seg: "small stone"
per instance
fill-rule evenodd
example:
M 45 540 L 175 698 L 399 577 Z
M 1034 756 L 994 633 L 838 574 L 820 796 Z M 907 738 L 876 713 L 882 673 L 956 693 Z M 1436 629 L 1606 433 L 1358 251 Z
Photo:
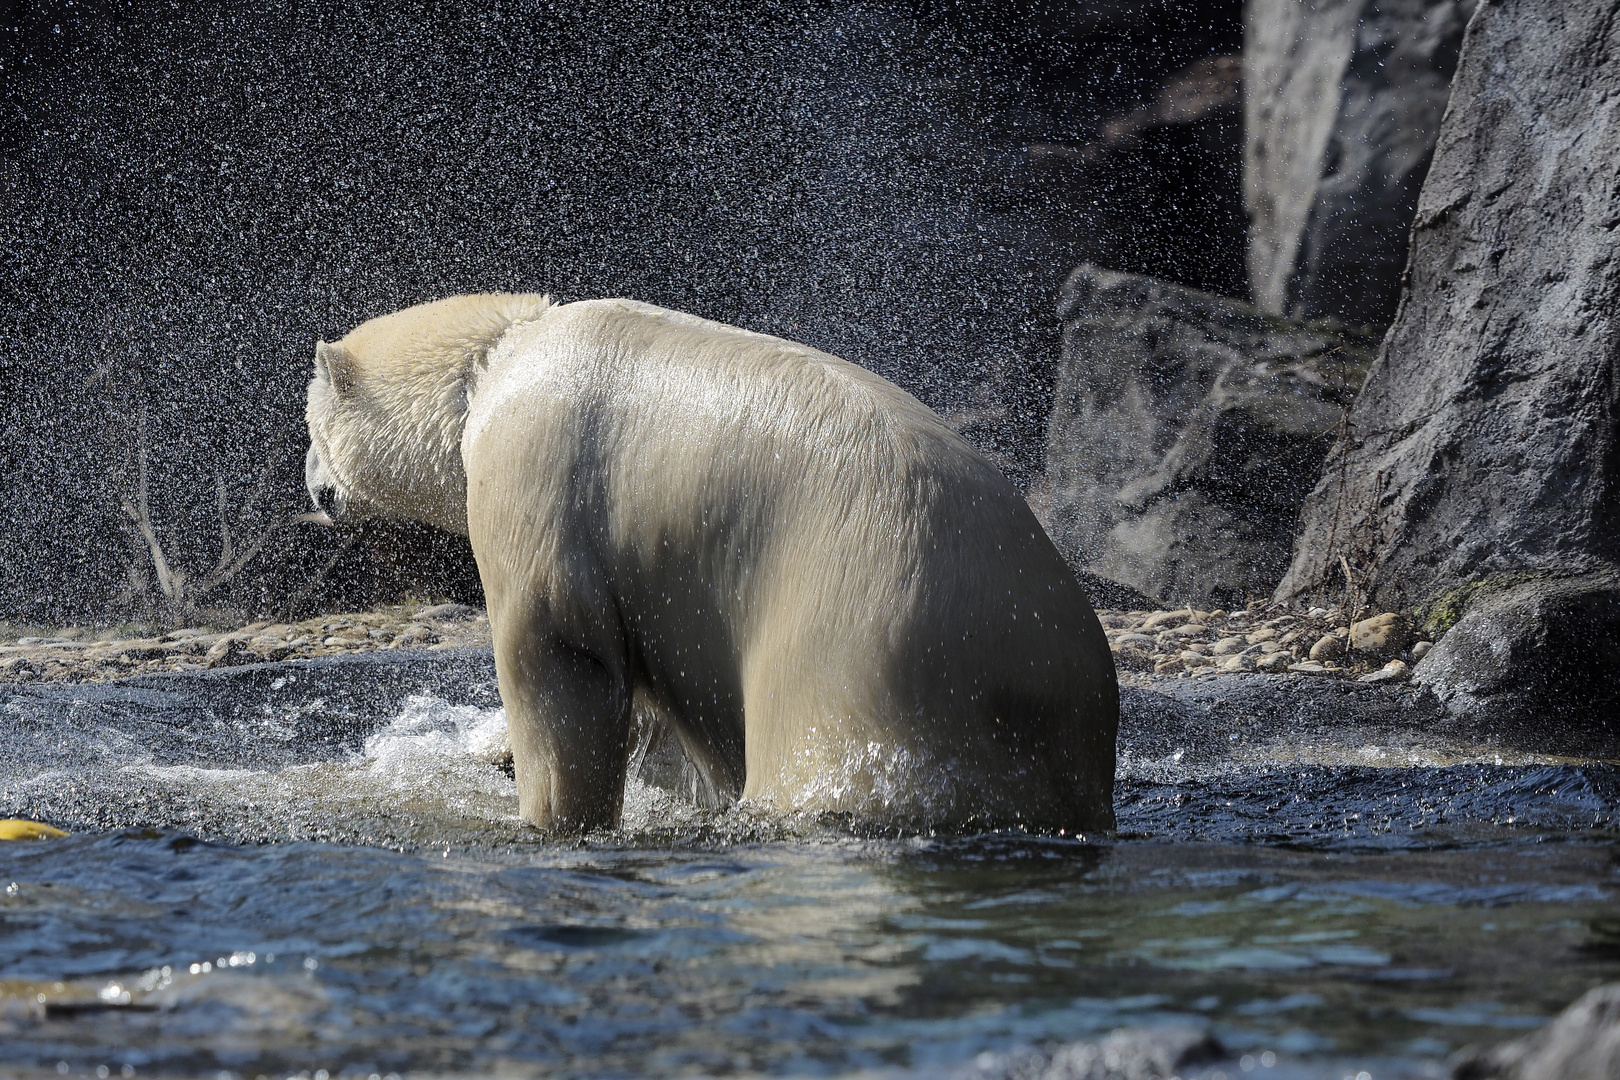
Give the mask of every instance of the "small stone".
M 1173 611 L 1161 611 L 1151 614 L 1140 624 L 1143 630 L 1155 629 L 1174 623 L 1181 624 L 1192 620 L 1192 612 L 1188 609 L 1180 609 Z
M 1246 635 L 1247 642 L 1252 645 L 1274 640 L 1280 636 L 1278 630 L 1273 627 L 1267 626 Z
M 1387 612 L 1353 624 L 1350 629 L 1349 640 L 1350 648 L 1354 652 L 1382 659 L 1390 657 L 1405 650 L 1411 636 L 1411 621 L 1409 617 L 1401 613 Z
M 1118 635 L 1113 641 L 1121 646 L 1133 646 L 1151 650 L 1155 647 L 1156 641 L 1154 637 L 1139 633 L 1131 632 Z
M 1434 642 L 1423 640 L 1415 643 L 1410 650 L 1410 654 L 1414 663 L 1423 659 L 1434 648 Z
M 1116 668 L 1121 670 L 1145 672 L 1152 671 L 1156 663 L 1156 657 L 1149 651 L 1133 646 L 1126 646 L 1115 650 L 1113 654 Z
M 428 619 L 446 621 L 457 621 L 470 619 L 480 615 L 478 609 L 460 603 L 446 603 L 427 608 L 416 613 L 415 619 Z
M 1313 607 L 1307 613 L 1307 617 L 1311 619 L 1325 619 L 1330 613 L 1328 609 L 1320 607 Z
M 204 666 L 209 667 L 231 666 L 242 663 L 246 650 L 246 644 L 242 636 L 232 635 L 223 638 L 213 644 L 204 655 Z
M 1410 673 L 1410 666 L 1398 659 L 1387 662 L 1379 671 L 1359 677 L 1358 681 L 1364 683 L 1382 683 L 1402 680 L 1408 677 Z
M 1153 670 L 1156 675 L 1173 674 L 1185 670 L 1182 661 L 1176 657 L 1169 657 L 1158 660 L 1155 664 Z
M 1255 666 L 1253 659 L 1247 655 L 1238 654 L 1228 656 L 1218 662 L 1216 669 L 1224 673 L 1229 673 L 1253 670 Z
M 1314 661 L 1324 661 L 1336 659 L 1344 655 L 1345 649 L 1344 639 L 1334 634 L 1328 634 L 1319 638 L 1312 646 L 1309 652 L 1310 659 Z
M 1210 650 L 1212 655 L 1219 656 L 1228 656 L 1243 652 L 1248 646 L 1246 639 L 1240 636 L 1229 636 L 1216 641 Z
M 440 639 L 438 634 L 430 628 L 419 623 L 412 623 L 393 641 L 392 646 L 397 647 L 424 646 L 437 643 Z
M 1276 640 L 1266 640 L 1259 643 L 1258 648 L 1262 654 L 1267 655 L 1286 653 L 1286 650 Z
M 1287 665 L 1286 670 L 1297 673 L 1315 675 L 1326 674 L 1330 671 L 1324 664 L 1314 661 L 1307 660 Z
M 1256 670 L 1268 673 L 1280 673 L 1287 670 L 1293 658 L 1289 654 L 1280 650 L 1263 656 L 1256 664 Z
M 1199 652 L 1191 650 L 1185 650 L 1180 653 L 1178 657 L 1184 666 L 1189 669 L 1213 664 L 1211 659 Z

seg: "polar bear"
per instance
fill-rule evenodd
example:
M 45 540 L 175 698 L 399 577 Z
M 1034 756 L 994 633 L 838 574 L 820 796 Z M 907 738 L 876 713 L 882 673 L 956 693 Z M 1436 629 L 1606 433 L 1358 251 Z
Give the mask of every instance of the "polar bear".
M 714 790 L 783 811 L 837 812 L 878 828 L 1024 827 L 1081 831 L 1111 828 L 1118 688 L 1109 647 L 1086 596 L 1014 487 L 982 456 L 912 396 L 866 370 L 804 345 L 620 298 L 556 304 L 541 295 L 484 294 L 439 300 L 368 321 L 334 344 L 319 342 L 308 398 L 308 486 L 322 517 L 404 516 L 469 536 L 485 588 L 523 818 L 567 832 L 617 825 L 634 738 L 632 706 L 657 710 Z

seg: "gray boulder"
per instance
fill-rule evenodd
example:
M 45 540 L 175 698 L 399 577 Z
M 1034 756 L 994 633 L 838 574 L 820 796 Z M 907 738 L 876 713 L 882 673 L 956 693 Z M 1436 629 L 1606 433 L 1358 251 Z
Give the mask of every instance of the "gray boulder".
M 1334 315 L 1359 324 L 1386 325 L 1396 310 L 1411 220 L 1440 126 L 1471 0 L 1248 0 L 1245 13 L 1245 126 L 1244 197 L 1250 220 L 1249 277 L 1252 297 L 1261 309 L 1275 314 Z
M 1285 569 L 1299 508 L 1372 356 L 1373 342 L 1325 323 L 1303 324 L 1265 315 L 1249 305 L 1151 278 L 1082 266 L 1071 274 L 1062 291 L 1063 343 L 1046 446 L 1046 473 L 1030 498 L 1061 551 L 1081 570 L 1131 586 L 1161 605 L 1227 605 L 1270 592 Z
M 1620 1077 L 1620 984 L 1611 983 L 1589 991 L 1545 1027 L 1524 1038 L 1507 1042 L 1484 1052 L 1466 1055 L 1454 1067 L 1452 1080 L 1615 1080 Z
M 1620 29 L 1610 0 L 1577 0 L 1551 5 L 1524 0 L 1498 0 L 1482 7 L 1469 26 L 1448 112 L 1414 225 L 1406 295 L 1328 467 L 1306 503 L 1294 560 L 1276 595 L 1286 600 L 1338 585 L 1346 563 L 1378 608 L 1407 607 L 1477 580 L 1508 574 L 1572 574 L 1620 563 L 1620 370 L 1620 191 L 1613 182 L 1620 148 Z
M 1620 752 L 1620 570 L 1606 568 L 1575 575 L 1517 574 L 1485 579 L 1441 596 L 1428 609 L 1429 630 L 1445 632 L 1413 672 L 1413 683 L 1433 691 L 1451 715 L 1511 743 L 1533 747 L 1550 746 L 1549 720 L 1556 718 L 1559 749 L 1606 757 Z

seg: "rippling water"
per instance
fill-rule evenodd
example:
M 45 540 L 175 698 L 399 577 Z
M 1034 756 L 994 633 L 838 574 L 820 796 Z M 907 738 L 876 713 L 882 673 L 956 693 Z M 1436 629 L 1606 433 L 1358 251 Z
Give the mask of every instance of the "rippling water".
M 517 821 L 514 785 L 495 762 L 504 725 L 480 661 L 422 688 L 396 668 L 271 666 L 222 678 L 138 679 L 113 687 L 6 692 L 7 741 L 0 749 L 0 815 L 40 816 L 76 830 L 62 842 L 0 844 L 0 1067 L 24 1074 L 288 1074 L 487 1073 L 522 1075 L 945 1075 L 992 1051 L 1097 1038 L 1118 1027 L 1208 1026 L 1234 1055 L 1198 1074 L 1440 1076 L 1448 1053 L 1534 1028 L 1594 983 L 1620 977 L 1620 863 L 1614 843 L 1620 776 L 1606 763 L 1503 758 L 1492 748 L 1235 728 L 1213 740 L 1126 729 L 1116 837 L 1069 840 L 1006 835 L 908 838 L 852 835 L 838 823 L 702 809 L 657 787 L 633 784 L 622 831 L 551 843 Z

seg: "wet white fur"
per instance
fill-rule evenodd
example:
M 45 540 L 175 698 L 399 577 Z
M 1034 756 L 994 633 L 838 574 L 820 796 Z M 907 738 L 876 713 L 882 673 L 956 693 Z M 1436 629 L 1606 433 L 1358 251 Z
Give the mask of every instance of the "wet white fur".
M 470 535 L 489 602 L 502 695 L 507 706 L 523 816 L 540 824 L 581 829 L 615 822 L 620 811 L 634 700 L 662 712 L 717 788 L 783 810 L 824 810 L 906 827 L 1024 823 L 1081 830 L 1110 827 L 1118 692 L 1107 644 L 1086 599 L 1021 498 L 994 467 L 916 400 L 868 371 L 802 345 L 628 300 L 552 305 L 541 296 L 458 297 L 375 319 L 321 352 L 308 404 L 314 460 L 351 507 L 412 517 Z

